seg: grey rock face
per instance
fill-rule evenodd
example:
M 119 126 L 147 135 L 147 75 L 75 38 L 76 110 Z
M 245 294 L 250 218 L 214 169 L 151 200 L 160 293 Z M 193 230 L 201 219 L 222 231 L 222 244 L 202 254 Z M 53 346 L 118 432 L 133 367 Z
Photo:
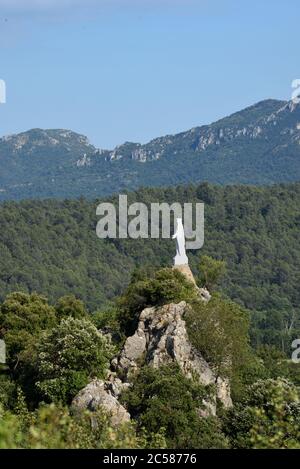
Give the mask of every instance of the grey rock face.
M 126 410 L 111 393 L 107 388 L 107 385 L 103 380 L 95 379 L 79 392 L 79 394 L 74 399 L 72 403 L 72 412 L 79 412 L 86 409 L 94 411 L 102 407 L 107 413 L 111 415 L 111 424 L 114 426 L 118 426 L 129 421 L 130 419 L 130 415 Z
M 207 385 L 214 384 L 216 387 L 216 394 L 214 402 L 217 396 L 226 408 L 232 405 L 230 394 L 230 387 L 227 381 L 215 375 L 213 371 L 197 350 L 191 346 L 189 341 L 185 322 L 183 317 L 187 307 L 185 301 L 178 304 L 171 304 L 158 308 L 153 307 L 144 309 L 140 316 L 138 326 L 134 335 L 128 338 L 118 359 L 114 364 L 117 371 L 124 377 L 126 381 L 130 381 L 132 374 L 140 367 L 142 362 L 146 363 L 150 366 L 159 367 L 166 364 L 174 362 L 178 364 L 185 376 L 191 378 L 197 376 L 200 384 Z M 215 408 L 215 401 L 213 407 Z
M 208 302 L 211 298 L 211 294 L 209 292 L 206 288 L 201 288 L 197 287 L 197 290 L 199 295 L 204 302 Z
M 100 407 L 111 414 L 112 425 L 119 425 L 130 420 L 130 416 L 124 407 L 118 402 L 118 398 L 123 390 L 131 386 L 132 376 L 144 363 L 157 368 L 170 363 L 177 363 L 185 376 L 189 378 L 198 378 L 200 384 L 207 385 L 214 385 L 216 390 L 215 394 L 210 400 L 202 401 L 206 408 L 198 411 L 201 416 L 215 415 L 217 398 L 222 402 L 225 408 L 231 407 L 232 403 L 230 395 L 230 386 L 227 380 L 218 377 L 196 349 L 189 342 L 184 315 L 189 306 L 183 301 L 177 304 L 170 304 L 160 307 L 146 308 L 141 312 L 137 329 L 133 336 L 128 337 L 120 354 L 111 361 L 112 370 L 106 382 L 96 379 L 88 384 L 74 399 L 72 405 L 73 409 L 78 410 L 88 409 L 92 411 Z M 208 290 L 201 289 L 201 295 L 204 301 L 209 301 L 210 297 Z

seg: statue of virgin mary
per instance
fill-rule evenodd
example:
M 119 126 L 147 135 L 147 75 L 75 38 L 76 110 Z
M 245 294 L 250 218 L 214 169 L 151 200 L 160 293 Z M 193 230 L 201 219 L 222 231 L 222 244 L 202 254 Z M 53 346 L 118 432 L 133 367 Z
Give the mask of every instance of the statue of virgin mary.
M 177 226 L 175 234 L 171 237 L 176 240 L 176 255 L 174 259 L 174 265 L 187 265 L 188 263 L 188 258 L 186 254 L 185 245 L 185 236 L 183 224 L 181 218 L 177 218 L 176 220 L 177 222 Z

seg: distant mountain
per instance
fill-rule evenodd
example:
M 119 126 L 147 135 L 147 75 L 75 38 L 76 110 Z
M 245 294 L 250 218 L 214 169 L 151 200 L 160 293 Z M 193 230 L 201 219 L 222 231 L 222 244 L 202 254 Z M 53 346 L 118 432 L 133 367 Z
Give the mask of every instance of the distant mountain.
M 101 196 L 143 186 L 162 186 L 204 181 L 222 184 L 269 184 L 279 182 L 300 181 L 300 106 L 290 102 L 274 100 L 265 100 L 212 124 L 194 128 L 188 131 L 155 139 L 145 145 L 127 142 L 111 151 L 98 149 L 89 143 L 86 137 L 68 130 L 47 130 L 35 129 L 16 135 L 0 138 L 0 200 L 28 198 L 63 197 L 76 197 L 82 195 L 89 197 Z

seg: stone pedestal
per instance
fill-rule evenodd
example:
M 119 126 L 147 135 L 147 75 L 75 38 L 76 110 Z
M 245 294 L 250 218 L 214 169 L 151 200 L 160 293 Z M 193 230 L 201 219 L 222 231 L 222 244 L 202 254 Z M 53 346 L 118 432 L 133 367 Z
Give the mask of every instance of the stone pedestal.
M 175 265 L 174 264 L 173 269 L 177 270 L 183 274 L 186 278 L 196 286 L 196 282 L 194 278 L 193 274 L 188 264 L 183 264 L 179 265 Z
M 178 252 L 174 258 L 174 264 L 175 266 L 186 265 L 188 264 L 188 256 L 187 258 L 186 254 L 180 255 Z
M 189 281 L 194 285 L 199 296 L 206 304 L 211 298 L 211 296 L 209 292 L 206 288 L 199 288 L 197 285 L 192 272 L 188 264 L 183 264 L 181 265 L 174 265 L 173 268 L 177 270 L 183 274 L 186 278 Z

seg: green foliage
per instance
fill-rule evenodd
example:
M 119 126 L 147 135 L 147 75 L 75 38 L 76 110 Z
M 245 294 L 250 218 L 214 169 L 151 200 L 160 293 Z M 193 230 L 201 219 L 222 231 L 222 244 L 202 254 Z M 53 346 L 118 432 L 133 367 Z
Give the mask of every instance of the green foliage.
M 265 188 L 245 187 L 218 187 L 202 184 L 172 189 L 145 189 L 129 196 L 129 203 L 137 200 L 148 204 L 153 201 L 206 202 L 206 241 L 200 266 L 198 252 L 189 252 L 190 263 L 197 279 L 200 275 L 202 284 L 219 290 L 231 300 L 215 293 L 207 305 L 196 300 L 194 288 L 179 272 L 158 267 L 169 265 L 174 253 L 174 242 L 167 240 L 98 240 L 95 235 L 95 204 L 84 200 L 7 203 L 0 206 L 0 296 L 3 303 L 0 308 L 0 337 L 6 340 L 8 355 L 8 369 L 0 372 L 0 448 L 25 448 L 144 447 L 221 448 L 230 445 L 234 448 L 299 448 L 299 398 L 296 386 L 300 384 L 300 367 L 289 360 L 291 341 L 300 334 L 299 252 L 300 184 Z M 234 403 L 233 410 L 218 409 L 218 418 L 201 418 L 198 411 L 208 390 L 185 378 L 174 367 L 157 370 L 144 367 L 123 398 L 137 423 L 113 430 L 105 414 L 85 414 L 80 421 L 69 414 L 69 409 L 57 403 L 69 404 L 73 396 L 95 376 L 104 377 L 113 349 L 97 328 L 110 333 L 119 347 L 125 336 L 133 332 L 140 311 L 147 306 L 156 306 L 186 300 L 191 307 L 186 316 L 189 337 L 192 343 L 217 372 L 230 378 Z M 245 307 L 250 311 L 252 342 L 259 356 L 254 356 L 249 346 L 248 331 L 249 322 Z M 114 300 L 127 287 L 117 306 L 113 305 Z M 50 297 L 52 307 L 44 297 L 34 291 L 43 292 Z M 97 311 L 89 317 L 82 300 L 86 302 L 88 309 Z M 56 404 L 38 407 L 42 400 Z M 97 422 L 97 429 L 91 430 L 91 420 Z M 142 265 L 143 271 L 135 269 Z
M 187 301 L 191 301 L 196 298 L 196 292 L 192 283 L 187 280 L 185 276 L 175 269 L 165 268 L 155 272 L 152 277 L 141 278 L 134 276 L 128 288 L 123 296 L 119 300 L 118 304 L 120 308 L 119 319 L 122 329 L 128 335 L 132 334 L 135 330 L 140 312 L 146 307 L 153 306 L 159 306 L 170 303 L 177 303 L 183 300 Z
M 104 377 L 108 368 L 110 359 L 112 358 L 114 350 L 108 341 L 95 327 L 89 320 L 70 318 L 63 320 L 54 328 L 43 334 L 35 347 L 36 353 L 36 358 L 35 365 L 38 378 L 36 385 L 46 398 L 54 402 L 70 403 L 71 400 L 81 388 L 83 388 L 93 377 Z
M 287 304 L 285 310 L 283 306 L 279 309 L 270 308 L 270 310 L 261 312 L 254 312 L 252 315 L 252 327 L 251 329 L 252 343 L 259 349 L 265 346 L 274 347 L 286 356 L 290 356 L 291 344 L 294 339 L 299 337 L 300 317 L 299 308 L 291 308 Z
M 24 293 L 17 292 L 9 295 L 1 306 L 0 311 L 0 330 L 1 338 L 5 339 L 7 351 L 7 362 L 11 370 L 16 370 L 26 348 L 30 347 L 34 342 L 37 336 L 44 330 L 56 324 L 56 317 L 54 308 L 48 305 L 45 297 L 33 293 L 31 295 Z
M 226 265 L 225 261 L 217 260 L 209 256 L 203 255 L 200 259 L 200 264 L 199 268 L 200 272 L 199 281 L 201 286 L 206 287 L 211 292 L 215 286 L 218 282 L 224 275 L 226 271 Z
M 250 365 L 253 360 L 253 356 L 249 345 L 248 328 L 249 327 L 248 314 L 238 305 L 215 294 L 210 301 L 206 303 L 199 301 L 192 303 L 186 314 L 186 321 L 189 338 L 192 344 L 201 354 L 213 368 L 218 375 L 231 377 L 237 387 L 244 370 Z
M 4 411 L 0 404 L 0 449 L 13 449 L 18 448 L 22 437 L 21 438 L 20 425 L 17 416 L 13 415 L 10 411 Z
M 184 377 L 176 365 L 166 366 L 156 369 L 149 367 L 144 367 L 136 377 L 131 388 L 122 394 L 122 400 L 138 423 L 139 428 L 145 428 L 149 432 L 157 433 L 164 429 L 169 448 L 205 448 L 227 447 L 226 440 L 221 433 L 218 427 L 218 422 L 215 418 L 206 419 L 199 417 L 199 409 L 203 408 L 202 398 L 209 396 L 211 390 L 207 389 L 191 380 Z
M 137 436 L 134 425 L 130 423 L 122 425 L 116 428 L 111 426 L 109 416 L 100 410 L 94 413 L 86 412 L 76 417 L 72 416 L 67 408 L 60 405 L 51 404 L 42 406 L 34 412 L 23 411 L 16 414 L 0 409 L 0 449 L 16 448 L 31 449 L 119 449 L 165 448 L 165 441 L 162 433 L 150 434 L 143 432 Z
M 88 412 L 76 418 L 71 416 L 67 408 L 52 404 L 48 406 L 42 406 L 35 414 L 32 424 L 29 426 L 26 437 L 26 444 L 29 448 L 38 449 L 48 448 L 51 449 L 55 448 L 62 449 L 66 448 L 73 449 L 86 449 L 90 448 L 95 449 L 110 448 L 114 447 L 119 448 L 132 448 L 138 446 L 138 441 L 134 429 L 131 425 L 125 425 L 118 428 L 112 428 L 108 417 L 100 411 L 92 414 Z
M 118 351 L 124 343 L 125 337 L 124 332 L 121 331 L 120 320 L 120 313 L 116 306 L 114 307 L 108 307 L 105 309 L 96 311 L 89 317 L 98 330 L 100 330 L 106 334 L 110 334 L 112 341 Z
M 1 337 L 5 338 L 8 355 L 8 369 L 1 372 L 0 377 L 0 403 L 7 408 L 13 407 L 16 399 L 16 385 L 21 385 L 29 405 L 34 408 L 42 398 L 51 401 L 69 403 L 72 398 L 94 376 L 104 376 L 114 349 L 88 318 L 83 304 L 74 297 L 64 297 L 58 301 L 55 309 L 47 304 L 47 299 L 36 294 L 15 293 L 8 295 L 0 310 Z
M 251 311 L 251 342 L 257 347 L 263 344 L 274 345 L 290 355 L 290 342 L 300 334 L 300 303 L 299 276 L 300 254 L 298 237 L 300 213 L 300 183 L 260 188 L 243 186 L 218 187 L 207 184 L 183 186 L 172 188 L 143 189 L 128 195 L 128 203 L 143 202 L 148 206 L 152 202 L 205 202 L 205 243 L 200 254 L 225 261 L 228 269 L 218 285 L 219 290 Z M 0 204 L 0 301 L 4 301 L 6 295 L 14 291 L 37 292 L 47 296 L 52 305 L 63 295 L 74 295 L 85 303 L 89 311 L 109 308 L 115 300 L 127 287 L 132 273 L 136 267 L 157 269 L 162 266 L 169 266 L 174 255 L 174 241 L 165 239 L 113 239 L 99 240 L 94 232 L 97 222 L 96 207 L 100 200 L 92 202 L 83 199 L 60 201 L 36 201 L 8 202 Z M 189 260 L 196 279 L 199 274 L 199 251 L 189 251 Z M 111 197 L 110 201 L 117 204 L 117 197 Z
M 59 299 L 55 307 L 58 320 L 65 318 L 72 317 L 76 319 L 81 319 L 87 316 L 87 313 L 83 302 L 75 297 L 74 295 L 68 295 Z
M 0 371 L 0 405 L 4 409 L 12 408 L 15 402 L 16 394 L 16 383 L 12 380 L 7 372 Z
M 230 439 L 231 443 L 234 448 L 250 448 L 271 449 L 300 448 L 300 430 L 299 432 L 300 414 L 299 389 L 290 382 L 283 379 L 269 380 L 261 380 L 249 387 L 243 401 L 228 412 L 224 422 L 224 430 Z
M 300 386 L 300 368 L 298 363 L 294 363 L 291 359 L 287 359 L 285 353 L 273 346 L 264 345 L 260 347 L 257 351 L 257 355 L 260 360 L 263 364 L 264 368 L 264 378 L 271 378 L 276 379 L 280 377 L 284 378 L 294 383 L 295 385 Z

